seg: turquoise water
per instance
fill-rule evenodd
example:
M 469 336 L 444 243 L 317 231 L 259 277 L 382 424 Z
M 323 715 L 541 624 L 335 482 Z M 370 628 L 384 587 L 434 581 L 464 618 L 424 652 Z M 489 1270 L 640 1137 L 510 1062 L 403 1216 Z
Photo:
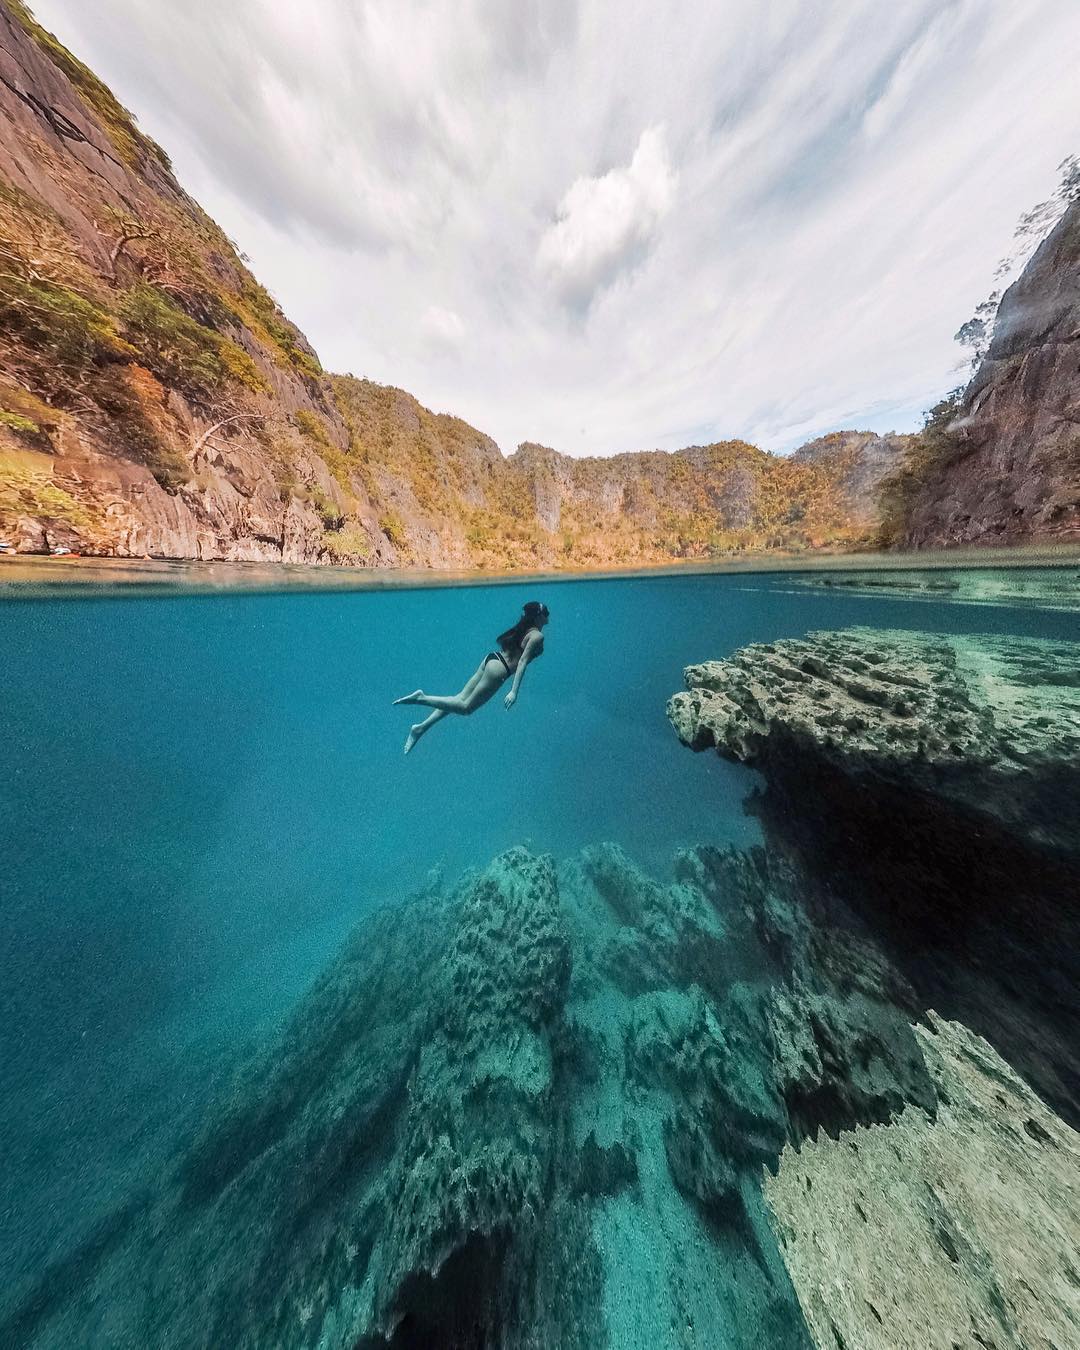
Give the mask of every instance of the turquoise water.
M 452 879 L 517 843 L 563 859 L 590 843 L 613 841 L 646 871 L 666 878 L 676 849 L 702 843 L 751 845 L 760 837 L 743 804 L 756 783 L 750 771 L 680 747 L 663 713 L 687 663 L 725 656 L 744 644 L 852 625 L 1077 639 L 1074 569 L 1024 574 L 1024 587 L 995 583 L 1002 573 L 965 574 L 963 587 L 878 593 L 870 586 L 823 586 L 792 575 L 663 577 L 373 592 L 15 600 L 0 604 L 5 699 L 0 754 L 0 818 L 3 822 L 0 1000 L 4 1090 L 1 1136 L 0 1273 L 24 1276 L 61 1256 L 106 1212 L 146 1179 L 179 1111 L 198 1105 L 235 1049 L 285 1015 L 364 913 L 385 902 L 402 903 L 436 871 Z M 507 713 L 499 696 L 469 719 L 447 718 L 405 759 L 401 745 L 414 714 L 391 700 L 419 685 L 429 692 L 455 693 L 525 601 L 537 597 L 551 608 L 545 655 L 527 672 L 517 706 Z M 1046 575 L 1054 598 L 1043 603 L 1033 579 Z

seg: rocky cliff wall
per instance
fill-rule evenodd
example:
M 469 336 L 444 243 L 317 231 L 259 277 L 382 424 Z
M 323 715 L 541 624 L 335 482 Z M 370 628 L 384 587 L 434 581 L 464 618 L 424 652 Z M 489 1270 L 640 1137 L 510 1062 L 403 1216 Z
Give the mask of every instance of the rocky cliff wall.
M 1001 300 L 991 347 L 966 391 L 947 437 L 923 469 L 906 519 L 906 543 L 917 548 L 965 543 L 996 544 L 1030 540 L 1068 540 L 1080 537 L 1080 204 L 1072 205 Z
M 349 461 L 349 435 L 311 347 L 247 270 L 222 232 L 180 188 L 161 149 L 148 140 L 98 79 L 38 25 L 19 0 L 5 0 L 0 9 L 0 235 L 4 239 L 0 297 L 0 511 L 3 533 L 23 550 L 61 543 L 125 555 L 326 561 L 333 553 L 326 526 L 347 513 L 354 519 L 359 552 L 389 563 L 396 556 Z

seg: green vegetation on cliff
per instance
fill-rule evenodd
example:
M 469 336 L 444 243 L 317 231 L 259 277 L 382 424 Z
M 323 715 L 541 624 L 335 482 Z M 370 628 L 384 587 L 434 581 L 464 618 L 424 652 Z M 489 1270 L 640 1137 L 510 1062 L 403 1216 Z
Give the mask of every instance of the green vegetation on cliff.
M 9 11 L 31 39 L 67 77 L 89 109 L 103 125 L 119 155 L 129 164 L 137 166 L 144 155 L 150 155 L 167 170 L 172 169 L 165 151 L 137 128 L 134 118 L 101 80 L 50 33 L 39 25 L 22 0 L 4 0 Z
M 963 443 L 951 425 L 962 414 L 964 389 L 957 387 L 925 413 L 923 428 L 911 438 L 909 450 L 895 471 L 882 481 L 879 500 L 881 513 L 878 541 L 883 548 L 901 547 L 908 533 L 915 505 L 927 482 L 939 477 L 951 463 L 963 453 Z

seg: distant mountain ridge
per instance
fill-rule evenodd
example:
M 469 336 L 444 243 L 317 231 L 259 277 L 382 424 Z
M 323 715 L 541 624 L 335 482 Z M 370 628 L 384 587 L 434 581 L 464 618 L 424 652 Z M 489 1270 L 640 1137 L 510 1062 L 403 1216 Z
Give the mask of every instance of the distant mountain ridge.
M 644 563 L 765 548 L 847 547 L 873 541 L 878 484 L 904 454 L 908 438 L 846 431 L 811 443 L 787 458 L 739 442 L 577 459 L 530 443 L 505 458 L 492 439 L 453 416 L 431 413 L 403 390 L 324 372 L 314 350 L 243 263 L 229 239 L 176 182 L 167 155 L 142 133 L 108 89 L 35 21 L 20 0 L 0 0 L 0 110 L 8 123 L 0 154 L 0 537 L 27 551 L 62 545 L 105 554 L 428 566 L 545 566 Z

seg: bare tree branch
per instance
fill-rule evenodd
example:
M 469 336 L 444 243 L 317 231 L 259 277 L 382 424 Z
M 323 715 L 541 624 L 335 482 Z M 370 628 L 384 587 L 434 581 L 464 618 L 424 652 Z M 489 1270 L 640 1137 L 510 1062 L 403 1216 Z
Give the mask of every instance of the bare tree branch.
M 157 232 L 153 229 L 142 226 L 135 222 L 125 222 L 122 234 L 110 253 L 110 263 L 112 274 L 112 279 L 116 281 L 116 269 L 118 260 L 128 244 L 137 240 L 147 240 L 155 237 Z
M 263 415 L 256 413 L 243 413 L 229 416 L 217 422 L 200 435 L 193 443 L 191 452 L 194 457 L 209 441 L 210 437 L 225 426 L 238 421 L 262 420 Z

